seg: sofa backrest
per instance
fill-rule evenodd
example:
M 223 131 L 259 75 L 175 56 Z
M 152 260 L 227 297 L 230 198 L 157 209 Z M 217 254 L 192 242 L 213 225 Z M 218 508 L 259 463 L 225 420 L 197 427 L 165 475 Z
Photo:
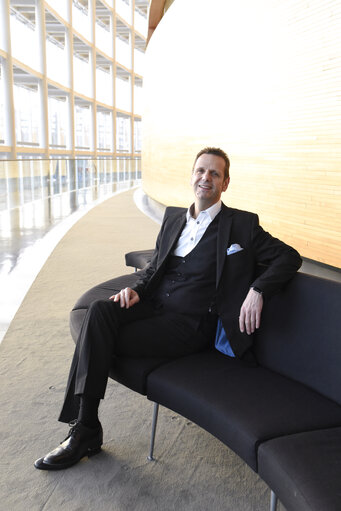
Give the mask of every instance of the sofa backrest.
M 304 384 L 337 402 L 341 405 L 341 283 L 302 273 L 298 273 L 287 285 L 282 291 L 271 298 L 264 305 L 261 326 L 256 336 L 255 349 L 259 363 L 266 367 Z

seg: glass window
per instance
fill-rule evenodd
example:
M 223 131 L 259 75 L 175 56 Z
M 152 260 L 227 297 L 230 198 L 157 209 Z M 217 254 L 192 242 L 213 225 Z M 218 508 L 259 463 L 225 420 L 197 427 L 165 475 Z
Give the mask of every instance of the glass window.
M 47 74 L 49 78 L 68 87 L 69 85 L 69 77 L 68 54 L 66 46 L 66 28 L 50 11 L 45 10 L 46 42 L 46 52 Z
M 141 115 L 142 111 L 143 104 L 142 87 L 142 79 L 136 77 L 134 83 L 134 113 L 137 114 Z
M 73 40 L 74 50 L 73 65 L 74 87 L 75 90 L 89 97 L 92 97 L 93 93 L 91 69 L 90 60 L 90 54 L 91 50 L 89 46 L 84 43 L 80 38 L 74 36 Z
M 141 152 L 142 146 L 142 142 L 141 123 L 141 119 L 134 119 L 134 153 Z
M 129 73 L 121 73 L 119 69 L 117 70 L 116 85 L 116 103 L 115 101 L 116 108 L 130 112 L 131 110 L 131 79 Z
M 112 150 L 113 141 L 112 132 L 112 112 L 103 110 L 97 110 L 97 145 L 99 150 L 105 150 L 109 151 Z
M 146 12 L 144 10 L 140 9 L 136 6 L 135 5 L 134 25 L 136 30 L 140 33 L 145 37 L 147 37 L 148 27 L 148 21 Z
M 124 19 L 130 24 L 131 24 L 132 14 L 132 9 L 130 0 L 116 0 L 115 4 L 116 6 L 116 12 Z
M 47 59 L 47 74 L 49 78 L 63 85 L 68 86 L 69 84 L 68 74 L 67 55 L 65 48 L 58 47 L 57 45 L 52 43 L 51 41 L 47 41 L 46 47 Z
M 68 1 L 66 0 L 48 0 L 48 3 L 64 20 L 68 21 Z
M 116 41 L 115 39 L 116 46 L 116 60 L 120 63 L 126 67 L 130 69 L 132 64 L 131 59 L 131 32 L 129 28 L 126 24 L 122 22 L 118 19 L 116 19 Z
M 91 42 L 91 35 L 90 18 L 88 14 L 88 0 L 72 0 L 72 23 L 74 28 L 87 39 Z
M 36 70 L 41 71 L 40 60 L 40 53 L 38 43 L 38 33 L 35 21 L 35 12 L 31 10 L 26 14 L 25 9 L 21 12 L 11 6 L 10 26 L 12 55 L 17 59 Z
M 92 97 L 92 88 L 91 69 L 89 63 L 75 56 L 73 60 L 74 82 L 74 90 L 89 97 Z
M 39 94 L 37 86 L 24 86 L 14 85 L 15 120 L 16 128 L 16 139 L 18 144 L 29 145 L 39 145 L 40 106 Z
M 113 87 L 112 66 L 111 62 L 103 57 L 102 55 L 97 54 L 96 59 L 96 97 L 98 101 L 106 104 L 107 105 L 113 106 Z
M 134 48 L 134 72 L 142 76 L 143 76 L 144 72 L 144 63 L 145 55 L 144 50 Z
M 4 102 L 5 104 L 4 95 L 4 82 L 3 75 L 2 62 L 0 57 L 0 144 L 4 144 L 5 140 L 5 125 L 4 127 L 5 122 L 4 121 L 5 111 Z
M 68 125 L 67 104 L 67 97 L 61 98 L 49 97 L 48 102 L 49 133 L 49 145 L 53 147 L 57 147 L 66 148 L 66 141 L 67 137 L 66 133 L 66 129 Z
M 90 105 L 85 105 L 75 104 L 75 143 L 76 149 L 90 149 L 90 136 L 91 116 Z
M 130 117 L 118 114 L 116 118 L 116 147 L 118 152 L 131 152 L 131 121 Z
M 112 15 L 110 11 L 105 8 L 103 4 L 96 4 L 96 23 L 95 27 L 96 35 L 96 46 L 109 56 L 112 57 L 113 55 L 113 43 L 112 36 L 113 38 L 112 21 Z

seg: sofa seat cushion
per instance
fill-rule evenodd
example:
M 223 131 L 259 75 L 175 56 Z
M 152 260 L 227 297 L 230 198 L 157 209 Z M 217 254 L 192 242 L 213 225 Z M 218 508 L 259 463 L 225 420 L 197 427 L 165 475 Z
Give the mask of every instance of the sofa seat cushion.
M 288 511 L 341 511 L 341 427 L 329 429 L 314 431 L 287 436 L 265 442 L 259 447 L 258 460 L 260 475 L 277 495 Z
M 307 387 L 263 367 L 247 367 L 237 360 L 226 357 L 215 350 L 209 350 L 165 364 L 151 373 L 147 383 L 147 397 L 188 418 L 218 438 L 236 452 L 252 468 L 257 472 L 257 453 L 258 445 L 268 439 L 303 431 L 339 426 L 341 422 L 341 407 Z

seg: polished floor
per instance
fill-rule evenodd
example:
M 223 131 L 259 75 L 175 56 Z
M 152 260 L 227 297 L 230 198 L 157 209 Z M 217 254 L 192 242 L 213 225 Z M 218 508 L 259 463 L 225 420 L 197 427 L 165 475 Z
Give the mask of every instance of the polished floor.
M 85 213 L 111 196 L 136 186 L 140 180 L 124 180 L 109 186 L 82 189 L 66 192 L 29 202 L 14 208 L 0 211 L 0 343 L 10 323 L 24 296 L 52 250 L 64 235 Z

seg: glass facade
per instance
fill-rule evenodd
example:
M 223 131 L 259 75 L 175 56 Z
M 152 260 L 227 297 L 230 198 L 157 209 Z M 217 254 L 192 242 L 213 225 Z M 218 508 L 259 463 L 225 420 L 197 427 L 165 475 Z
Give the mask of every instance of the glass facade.
M 96 159 L 86 158 L 69 159 L 62 155 L 58 159 L 42 160 L 25 159 L 23 154 L 23 158 L 15 161 L 0 160 L 0 280 L 11 272 L 23 256 L 25 250 L 39 240 L 53 227 L 72 213 L 108 196 L 114 193 L 128 189 L 137 184 L 141 177 L 139 158 L 119 157 L 111 159 L 101 157 Z
M 43 159 L 59 158 L 62 150 L 64 156 L 73 159 L 86 156 L 90 158 L 105 157 L 117 158 L 121 153 L 132 158 L 139 157 L 141 144 L 140 137 L 142 70 L 147 29 L 147 13 L 149 0 L 52 0 L 47 1 L 39 0 L 11 0 L 1 4 L 0 19 L 0 160 L 15 160 L 20 158 Z
M 141 112 L 139 92 L 142 84 L 141 67 L 134 55 L 137 51 L 143 60 L 147 31 L 147 15 L 149 0 L 0 0 L 0 277 L 12 271 L 23 251 L 63 219 L 75 211 L 124 189 L 137 185 L 141 177 Z

